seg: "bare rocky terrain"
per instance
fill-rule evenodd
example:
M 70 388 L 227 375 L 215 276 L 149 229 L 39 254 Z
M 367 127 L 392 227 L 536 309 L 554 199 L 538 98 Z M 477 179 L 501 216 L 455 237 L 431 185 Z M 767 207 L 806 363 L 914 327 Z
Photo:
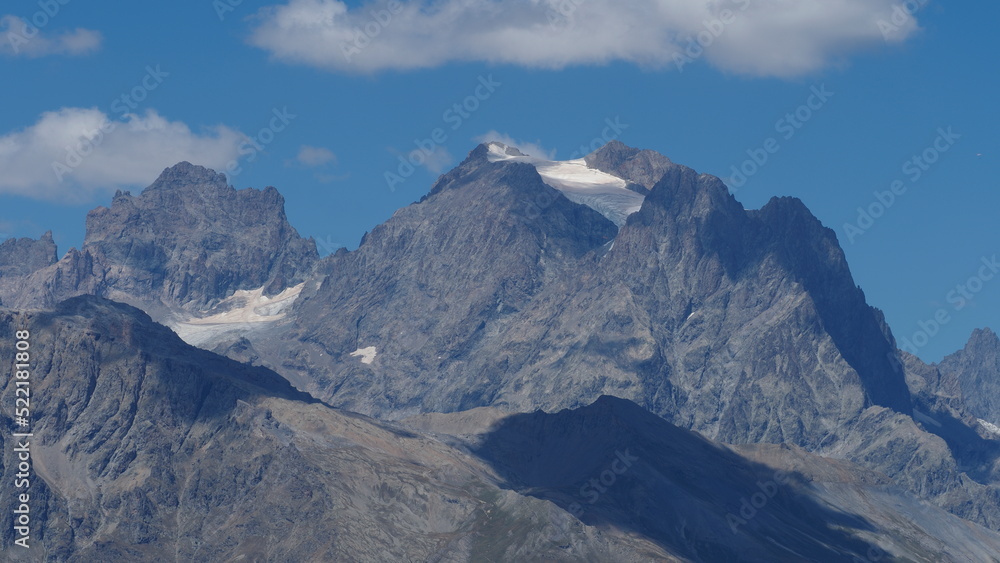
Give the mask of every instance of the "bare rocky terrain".
M 410 431 L 327 406 L 290 387 L 280 376 L 266 369 L 250 367 L 192 347 L 136 309 L 94 297 L 81 297 L 62 303 L 54 312 L 0 313 L 0 334 L 30 329 L 34 360 L 33 393 L 39 398 L 34 414 L 32 506 L 34 511 L 32 547 L 21 552 L 13 544 L 13 528 L 5 524 L 0 536 L 8 560 L 63 561 L 359 561 L 575 560 L 618 561 L 676 560 L 654 542 L 583 525 L 550 503 L 506 490 L 487 464 L 471 455 Z M 7 456 L 0 472 L 3 482 L 14 482 L 15 463 Z M 9 455 L 12 450 L 5 433 L 2 446 Z M 4 343 L 2 353 L 11 353 L 13 347 Z
M 99 295 L 141 307 L 162 319 L 174 312 L 207 310 L 239 289 L 247 290 L 263 287 L 269 296 L 304 281 L 318 257 L 314 242 L 300 237 L 284 215 L 284 199 L 275 188 L 236 190 L 227 184 L 225 175 L 185 162 L 169 168 L 137 197 L 127 192 L 116 192 L 109 207 L 99 207 L 88 213 L 86 235 L 82 249 L 70 249 L 60 261 L 24 260 L 17 254 L 0 249 L 0 260 L 23 265 L 18 285 L 0 284 L 0 299 L 10 307 L 50 307 L 64 299 L 79 295 Z M 51 236 L 41 241 L 43 257 L 56 254 Z
M 137 309 L 95 297 L 77 297 L 48 312 L 0 313 L 0 334 L 30 330 L 34 363 L 33 392 L 39 399 L 33 415 L 32 549 L 18 551 L 10 525 L 0 535 L 7 560 L 42 561 L 757 561 L 846 560 L 874 556 L 914 561 L 969 561 L 1000 551 L 1000 536 L 905 495 L 886 477 L 787 447 L 746 447 L 737 452 L 674 426 L 626 400 L 603 396 L 591 406 L 555 413 L 511 414 L 485 409 L 464 413 L 420 416 L 399 425 L 335 409 L 292 388 L 279 375 L 191 347 Z M 0 477 L 12 483 L 16 465 L 7 456 Z M 912 509 L 920 518 L 902 525 L 900 519 Z
M 760 210 L 745 210 L 720 180 L 672 162 L 664 156 L 612 142 L 572 167 L 644 196 L 641 207 L 618 226 L 613 201 L 591 207 L 567 200 L 559 163 L 539 165 L 504 146 L 482 144 L 423 197 L 368 233 L 357 249 L 319 258 L 312 241 L 299 237 L 284 215 L 283 200 L 275 188 L 236 190 L 211 170 L 185 163 L 169 168 L 140 195 L 121 193 L 88 215 L 86 242 L 58 259 L 53 238 L 9 240 L 0 245 L 0 347 L 9 355 L 12 331 L 27 322 L 37 336 L 36 481 L 39 560 L 645 561 L 1000 561 L 1000 415 L 995 398 L 1000 379 L 1000 339 L 989 329 L 976 331 L 965 348 L 933 366 L 897 349 L 890 327 L 854 281 L 836 236 L 794 198 L 774 198 Z M 6 553 L 14 537 L 8 526 L 2 537 Z M 10 458 L 5 458 L 2 479 L 12 479 Z

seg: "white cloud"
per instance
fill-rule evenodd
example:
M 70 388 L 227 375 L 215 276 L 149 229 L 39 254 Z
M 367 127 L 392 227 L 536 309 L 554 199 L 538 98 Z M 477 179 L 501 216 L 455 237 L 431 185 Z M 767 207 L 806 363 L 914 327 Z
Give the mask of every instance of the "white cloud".
M 282 60 L 338 71 L 369 72 L 435 67 L 452 62 L 474 61 L 549 68 L 623 61 L 654 68 L 676 68 L 680 56 L 704 60 L 723 70 L 750 75 L 791 76 L 816 70 L 855 50 L 878 44 L 901 42 L 918 30 L 914 15 L 896 10 L 897 0 L 631 0 L 414 0 L 350 8 L 339 0 L 289 0 L 283 4 L 262 9 L 250 41 Z M 890 22 L 895 31 L 885 34 L 879 23 Z
M 550 160 L 555 160 L 556 149 L 549 150 L 539 145 L 539 141 L 529 142 L 517 140 L 506 134 L 492 130 L 487 133 L 476 137 L 472 139 L 478 143 L 486 143 L 494 141 L 516 148 L 526 155 L 533 156 Z
M 50 37 L 21 18 L 13 15 L 0 16 L 0 53 L 10 56 L 23 56 L 32 58 L 50 55 L 85 55 L 96 51 L 100 48 L 103 38 L 99 32 L 82 28 L 54 35 Z
M 321 147 L 315 147 L 307 145 L 302 145 L 295 159 L 301 164 L 310 167 L 317 167 L 336 162 L 337 158 L 335 154 L 328 149 Z
M 421 150 L 413 151 L 423 155 L 423 161 L 422 165 L 430 172 L 434 174 L 441 174 L 448 166 L 454 162 L 454 158 L 451 154 L 445 147 L 439 145 L 429 152 Z
M 84 201 L 96 194 L 123 188 L 148 185 L 167 167 L 184 160 L 223 171 L 230 162 L 238 159 L 240 146 L 248 137 L 223 125 L 195 134 L 185 123 L 167 120 L 151 110 L 142 115 L 128 114 L 124 120 L 112 120 L 103 112 L 95 108 L 63 108 L 57 111 L 43 113 L 36 123 L 24 129 L 0 135 L 0 193 L 17 194 L 39 199 Z

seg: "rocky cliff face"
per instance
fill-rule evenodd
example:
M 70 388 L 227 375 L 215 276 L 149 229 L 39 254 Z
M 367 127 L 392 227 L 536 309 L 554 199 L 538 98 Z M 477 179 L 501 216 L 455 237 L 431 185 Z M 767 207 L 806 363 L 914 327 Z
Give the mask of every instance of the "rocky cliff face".
M 57 259 L 57 249 L 50 230 L 38 240 L 26 238 L 11 238 L 4 241 L 0 246 L 0 306 L 6 301 L 14 300 L 23 290 L 23 283 L 26 278 L 37 271 L 56 263 Z
M 901 493 L 889 478 L 847 462 L 816 456 L 791 446 L 742 445 L 736 452 L 669 423 L 628 401 L 602 396 L 594 404 L 572 410 L 504 415 L 490 408 L 452 414 L 421 415 L 404 421 L 413 428 L 449 435 L 491 463 L 513 490 L 552 502 L 589 524 L 641 534 L 671 548 L 673 552 L 688 561 L 766 561 L 989 560 L 998 553 L 993 534 Z
M 16 547 L 9 496 L 0 529 L 0 547 L 10 561 L 226 561 L 231 560 L 340 561 L 771 561 L 828 560 L 872 556 L 941 561 L 979 560 L 1000 550 L 1000 536 L 899 494 L 887 478 L 795 450 L 748 449 L 742 455 L 672 425 L 627 401 L 607 397 L 576 411 L 510 415 L 485 409 L 451 415 L 425 415 L 396 426 L 332 408 L 291 388 L 279 375 L 190 347 L 138 309 L 85 295 L 60 304 L 55 310 L 22 313 L 0 310 L 0 356 L 11 357 L 15 330 L 30 330 L 32 414 L 30 454 L 31 549 Z M 13 484 L 18 469 L 9 433 L 2 434 L 0 479 Z M 0 395 L 13 398 L 15 383 L 7 379 Z M 0 420 L 8 429 L 14 424 L 5 410 Z
M 0 310 L 0 355 L 12 357 L 15 330 L 30 330 L 33 397 L 30 484 L 31 548 L 15 547 L 11 497 L 6 498 L 0 542 L 7 561 L 217 561 L 240 560 L 321 561 L 618 561 L 679 560 L 654 541 L 586 526 L 550 503 L 506 490 L 487 464 L 442 442 L 350 413 L 335 410 L 291 388 L 280 376 L 266 369 L 249 367 L 189 346 L 137 309 L 89 296 L 66 301 L 53 312 L 22 314 Z M 9 433 L 0 436 L 4 455 L 0 478 L 13 485 L 18 470 Z M 2 396 L 13 403 L 14 382 L 4 382 Z M 8 429 L 14 424 L 5 411 L 1 418 Z
M 159 317 L 176 310 L 199 311 L 208 308 L 239 289 L 263 288 L 271 295 L 305 280 L 318 257 L 313 241 L 300 238 L 285 218 L 283 197 L 273 188 L 236 190 L 226 184 L 224 175 L 184 162 L 168 169 L 138 196 L 120 192 L 115 195 L 110 208 L 100 207 L 88 214 L 86 237 L 82 249 L 72 250 L 58 263 L 34 273 L 30 284 L 9 304 L 17 306 L 49 306 L 67 297 L 84 294 L 99 295 L 141 306 Z
M 539 169 L 528 159 L 481 145 L 422 198 L 367 234 L 359 248 L 318 260 L 312 242 L 301 239 L 288 224 L 275 189 L 234 191 L 215 172 L 181 163 L 138 196 L 123 193 L 89 215 L 86 245 L 51 265 L 45 241 L 5 245 L 7 255 L 43 257 L 0 278 L 0 299 L 21 307 L 46 306 L 65 296 L 90 293 L 134 304 L 206 348 L 275 369 L 287 381 L 334 406 L 393 420 L 429 412 L 457 412 L 490 405 L 502 413 L 582 409 L 606 395 L 630 400 L 666 421 L 657 427 L 604 404 L 604 418 L 564 418 L 591 430 L 605 423 L 688 439 L 670 424 L 735 444 L 785 444 L 858 464 L 963 517 L 1000 530 L 1000 430 L 990 429 L 991 402 L 966 403 L 996 380 L 997 336 L 978 332 L 966 350 L 933 367 L 898 351 L 884 319 L 855 284 L 835 236 L 796 199 L 776 198 L 759 210 L 744 210 L 718 179 L 672 163 L 666 157 L 613 143 L 584 159 L 592 168 L 617 177 L 646 199 L 619 226 L 594 209 L 563 196 L 584 167 Z M 137 495 L 102 505 L 61 489 L 46 510 L 66 510 L 59 549 L 91 555 L 86 542 L 111 541 L 126 559 L 131 546 L 203 527 L 220 534 L 183 547 L 174 539 L 150 549 L 224 558 L 252 552 L 251 536 L 278 542 L 283 553 L 322 558 L 357 550 L 372 558 L 405 556 L 463 560 L 477 554 L 496 559 L 527 557 L 519 542 L 554 559 L 628 553 L 698 560 L 699 554 L 770 553 L 760 535 L 722 541 L 720 499 L 687 490 L 689 502 L 715 508 L 688 514 L 716 535 L 697 540 L 656 523 L 652 508 L 625 497 L 603 508 L 607 521 L 648 532 L 639 543 L 593 536 L 589 527 L 551 549 L 535 532 L 559 535 L 539 522 L 573 522 L 564 494 L 574 482 L 550 474 L 533 486 L 532 457 L 512 467 L 519 454 L 501 441 L 470 456 L 481 438 L 448 447 L 428 441 L 406 442 L 396 427 L 317 406 L 265 370 L 221 364 L 215 355 L 191 356 L 215 369 L 202 376 L 186 357 L 194 353 L 160 328 L 102 301 L 82 299 L 32 318 L 46 327 L 65 326 L 66 348 L 52 337 L 55 396 L 68 396 L 60 410 L 43 412 L 49 424 L 64 424 L 71 412 L 107 394 L 96 419 L 48 429 L 62 441 L 59 456 L 39 458 L 52 483 L 85 470 L 107 490 Z M 274 471 L 267 484 L 285 496 L 300 494 L 279 482 L 283 455 L 302 463 L 294 477 L 351 509 L 330 521 L 309 496 L 302 508 L 315 529 L 351 530 L 344 550 L 329 544 L 292 545 L 258 512 L 260 499 L 290 514 L 255 484 Z M 460 491 L 434 488 L 433 506 L 458 498 L 458 511 L 433 512 L 432 524 L 382 520 L 383 511 L 412 514 L 414 498 L 358 483 L 349 495 L 335 485 L 360 472 L 373 481 L 385 469 L 408 475 L 398 483 L 414 484 L 413 459 L 433 470 L 464 463 Z M 184 525 L 145 505 L 130 483 L 147 483 L 173 497 L 156 497 L 156 506 L 179 506 L 200 494 L 255 515 L 235 530 L 216 513 Z M 852 549 L 884 545 L 865 533 L 840 535 L 805 518 L 796 529 L 791 518 L 816 509 L 786 505 L 770 524 L 788 528 L 782 539 L 820 557 L 825 552 L 807 536 Z M 343 436 L 347 427 L 373 437 L 360 471 L 355 450 L 304 456 L 319 435 Z M 354 520 L 404 536 L 443 534 L 456 544 L 425 543 L 404 553 L 354 527 Z M 155 532 L 128 530 L 128 540 L 83 512 L 119 515 L 139 509 Z M 234 468 L 217 460 L 236 442 L 242 458 L 266 461 L 233 485 L 219 476 Z M 180 397 L 196 397 L 196 411 L 173 405 L 165 415 L 165 434 L 120 434 L 162 414 L 149 405 L 183 403 Z M 197 475 L 163 461 L 162 451 L 217 472 L 197 490 L 183 489 Z M 203 421 L 205 382 L 225 382 L 222 402 L 231 406 Z M 635 495 L 677 491 L 684 479 L 663 481 L 650 472 Z M 848 509 L 871 495 L 849 488 L 821 501 Z M 493 501 L 506 524 L 476 518 L 470 506 Z M 117 449 L 80 454 L 68 444 L 95 440 Z M 537 416 L 517 429 L 528 436 L 550 427 L 547 416 Z M 523 524 L 528 531 L 489 547 L 474 538 L 496 538 Z M 692 475 L 661 457 L 654 473 Z M 743 463 L 701 450 L 698 463 Z M 295 414 L 305 409 L 323 420 L 319 431 Z M 116 468 L 142 456 L 146 456 L 134 476 Z M 213 447 L 193 451 L 184 437 L 190 433 Z M 885 526 L 890 528 L 892 494 L 884 491 Z M 58 362 L 82 354 L 82 372 Z M 407 448 L 411 446 L 441 454 L 432 461 Z M 748 483 L 718 475 L 735 492 Z M 276 434 L 267 429 L 273 417 L 286 426 Z M 90 482 L 71 482 L 71 490 L 92 490 Z M 915 534 L 937 535 L 932 521 Z M 156 337 L 134 339 L 136 327 Z M 176 370 L 183 389 L 169 387 Z M 520 494 L 498 492 L 514 483 Z M 962 560 L 955 551 L 931 552 Z M 226 490 L 219 499 L 204 491 Z
M 274 367 L 301 388 L 344 408 L 391 419 L 426 412 L 449 412 L 490 405 L 517 412 L 581 407 L 606 394 L 629 399 L 671 422 L 727 443 L 784 443 L 854 461 L 892 476 L 901 487 L 993 528 L 1000 525 L 995 446 L 988 436 L 978 436 L 962 413 L 912 412 L 913 401 L 888 326 L 855 284 L 835 236 L 797 200 L 777 197 L 760 210 L 745 211 L 718 179 L 670 163 L 641 206 L 620 229 L 550 189 L 528 163 L 487 160 L 485 145 L 440 181 L 420 203 L 404 209 L 372 232 L 355 252 L 339 252 L 324 264 L 330 273 L 315 292 L 304 293 L 294 305 L 288 326 L 232 348 L 241 355 Z M 621 158 L 598 154 L 610 171 Z
M 330 272 L 317 291 L 299 299 L 291 316 L 296 318 L 293 362 L 308 362 L 300 382 L 329 399 L 337 394 L 329 391 L 336 386 L 345 392 L 338 404 L 371 414 L 388 414 L 390 408 L 409 414 L 429 410 L 454 410 L 488 403 L 479 394 L 483 383 L 497 379 L 497 374 L 471 371 L 486 343 L 509 319 L 534 309 L 534 298 L 547 287 L 573 278 L 583 263 L 595 262 L 601 248 L 609 245 L 618 228 L 591 208 L 572 203 L 543 182 L 531 165 L 518 162 L 492 166 L 486 159 L 486 146 L 481 146 L 459 167 L 441 178 L 424 201 L 398 211 L 391 220 L 369 232 L 356 252 L 341 252 L 328 258 L 324 267 Z M 374 346 L 371 365 L 350 354 Z M 470 368 L 463 377 L 453 378 L 450 372 L 463 365 Z M 382 369 L 383 358 L 390 359 L 391 370 Z M 254 342 L 255 346 L 266 348 L 269 342 Z
M 613 140 L 599 150 L 585 157 L 587 165 L 595 169 L 610 173 L 629 182 L 629 189 L 647 196 L 651 189 L 673 165 L 670 159 L 654 151 L 636 149 L 625 145 L 619 141 Z
M 38 240 L 23 238 L 17 239 L 13 238 L 5 240 L 0 246 L 0 277 L 17 276 L 27 276 L 45 267 L 49 266 L 57 261 L 57 249 L 52 237 L 52 232 L 48 231 Z
M 343 407 L 390 418 L 421 412 L 460 410 L 482 405 L 502 405 L 514 410 L 555 409 L 585 405 L 605 393 L 628 398 L 679 424 L 729 442 L 770 441 L 817 446 L 836 424 L 875 404 L 907 414 L 911 405 L 904 377 L 890 365 L 893 347 L 882 329 L 880 317 L 854 283 L 832 230 L 824 229 L 799 201 L 778 198 L 759 211 L 745 212 L 716 178 L 611 145 L 591 160 L 637 178 L 667 170 L 638 210 L 620 230 L 586 207 L 572 203 L 544 184 L 531 165 L 486 160 L 482 145 L 456 170 L 443 177 L 422 202 L 402 210 L 370 234 L 356 252 L 342 252 L 328 260 L 329 275 L 317 291 L 296 303 L 295 326 L 281 346 L 294 350 L 293 356 L 274 360 L 282 371 L 297 371 L 311 392 Z M 351 353 L 374 346 L 375 357 L 367 363 Z
M 965 404 L 971 414 L 994 425 L 1000 426 L 1000 338 L 988 328 L 974 331 L 965 347 L 961 350 L 944 358 L 938 366 L 943 378 L 956 382 Z

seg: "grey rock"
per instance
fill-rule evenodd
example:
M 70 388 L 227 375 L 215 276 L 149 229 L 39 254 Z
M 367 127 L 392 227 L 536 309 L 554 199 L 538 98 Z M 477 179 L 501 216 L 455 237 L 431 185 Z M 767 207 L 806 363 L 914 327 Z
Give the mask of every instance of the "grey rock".
M 628 188 L 647 196 L 653 187 L 674 164 L 668 157 L 647 149 L 642 150 L 630 147 L 616 140 L 612 140 L 600 149 L 586 156 L 585 160 L 588 166 L 617 176 L 629 182 Z
M 72 249 L 60 262 L 34 273 L 22 292 L 7 304 L 19 307 L 48 307 L 72 295 L 99 295 L 138 305 L 161 318 L 170 311 L 205 309 L 239 289 L 265 288 L 270 295 L 306 280 L 318 256 L 313 241 L 300 238 L 283 213 L 284 198 L 274 188 L 237 190 L 227 185 L 222 174 L 184 162 L 165 170 L 160 177 L 137 197 L 127 192 L 116 192 L 110 208 L 100 207 L 88 213 L 85 242 L 80 250 Z
M 547 188 L 529 165 L 487 161 L 480 146 L 455 170 L 444 176 L 420 203 L 401 210 L 365 238 L 358 250 L 329 257 L 323 267 L 330 273 L 314 293 L 302 294 L 285 329 L 252 341 L 257 360 L 278 370 L 299 387 L 340 407 L 392 420 L 424 412 L 453 412 L 488 405 L 515 412 L 577 408 L 607 394 L 631 400 L 673 423 L 726 443 L 783 443 L 853 461 L 891 476 L 899 486 L 989 527 L 1000 527 L 992 441 L 976 434 L 962 412 L 922 411 L 948 430 L 939 432 L 913 419 L 913 402 L 894 340 L 881 312 L 870 306 L 853 280 L 836 236 L 794 198 L 775 198 L 760 210 L 744 210 L 719 179 L 671 164 L 638 211 L 602 245 L 611 226 Z M 543 201 L 542 213 L 523 213 L 525 202 Z M 368 364 L 358 352 L 373 346 L 377 354 Z
M 13 495 L 5 495 L 0 547 L 9 561 L 466 561 L 680 561 L 654 541 L 585 525 L 552 503 L 506 490 L 489 465 L 470 454 L 409 430 L 331 408 L 291 388 L 284 379 L 267 369 L 250 367 L 190 346 L 137 309 L 86 295 L 60 304 L 56 310 L 21 313 L 0 310 L 0 353 L 11 358 L 15 330 L 30 330 L 33 397 L 30 482 L 31 532 L 29 549 L 17 548 L 11 521 Z M 0 479 L 13 485 L 17 468 L 8 457 L 14 446 L 7 431 L 0 438 L 5 457 Z M 2 396 L 13 397 L 14 382 L 4 379 Z M 6 429 L 14 424 L 5 409 L 0 420 Z
M 1000 338 L 989 328 L 975 330 L 964 348 L 944 358 L 938 366 L 943 378 L 956 382 L 964 402 L 971 414 L 996 425 L 1000 425 Z
M 730 449 L 672 425 L 632 403 L 608 397 L 573 411 L 511 415 L 485 409 L 451 415 L 430 415 L 395 425 L 332 408 L 296 390 L 272 370 L 252 367 L 189 346 L 138 309 L 91 296 L 81 296 L 59 304 L 54 311 L 15 312 L 0 309 L 0 355 L 12 355 L 14 330 L 30 330 L 31 396 L 31 549 L 16 548 L 13 525 L 0 528 L 0 548 L 10 561 L 436 561 L 777 561 L 830 560 L 877 555 L 928 561 L 986 560 L 1000 552 L 1000 536 L 901 494 L 887 477 L 788 447 Z M 603 488 L 592 504 L 581 487 L 593 479 Z M 0 479 L 13 484 L 17 467 L 4 459 Z M 2 433 L 0 447 L 12 453 L 10 433 Z M 4 380 L 3 396 L 13 396 L 14 381 Z M 11 515 L 14 497 L 8 495 L 0 506 Z M 9 429 L 13 422 L 5 410 L 0 422 Z
M 849 461 L 886 475 L 898 486 L 966 518 L 1000 530 L 996 442 L 970 413 L 957 375 L 900 355 L 882 313 L 870 306 L 854 282 L 836 238 L 797 199 L 775 198 L 760 210 L 744 210 L 720 180 L 624 145 L 612 144 L 587 158 L 589 164 L 649 188 L 645 203 L 622 227 L 544 184 L 531 164 L 488 161 L 486 146 L 477 147 L 459 167 L 440 178 L 428 195 L 367 234 L 357 251 L 342 250 L 315 264 L 315 249 L 287 226 L 276 191 L 232 190 L 213 172 L 188 165 L 174 167 L 139 197 L 119 193 L 111 208 L 92 212 L 85 248 L 28 277 L 42 293 L 17 293 L 21 306 L 46 304 L 63 295 L 94 293 L 137 304 L 161 321 L 174 314 L 210 311 L 237 290 L 266 286 L 271 293 L 298 281 L 306 284 L 286 320 L 209 342 L 211 348 L 240 360 L 271 367 L 296 386 L 335 406 L 392 420 L 428 412 L 456 412 L 489 405 L 511 413 L 581 408 L 606 394 L 629 399 L 671 423 L 722 442 L 784 444 Z M 279 236 L 245 236 L 244 224 L 234 218 L 249 213 L 245 200 L 267 200 L 267 213 L 251 216 L 255 227 L 268 224 Z M 982 365 L 977 352 L 961 362 L 963 373 Z M 986 375 L 970 378 L 985 385 Z
M 26 238 L 11 238 L 0 243 L 0 278 L 9 277 L 26 276 L 53 264 L 57 261 L 57 249 L 50 230 L 38 240 Z
M 578 516 L 584 523 L 638 534 L 653 539 L 688 561 L 845 561 L 858 560 L 987 561 L 1000 555 L 1000 536 L 911 497 L 896 486 L 890 478 L 845 461 L 821 457 L 787 445 L 747 445 L 732 449 L 712 442 L 695 433 L 677 428 L 629 401 L 603 396 L 592 405 L 550 414 L 541 412 L 505 415 L 491 408 L 452 414 L 419 415 L 403 422 L 422 432 L 438 432 L 449 435 L 496 467 L 514 491 L 550 501 Z
M 52 236 L 52 232 L 48 231 L 38 240 L 27 238 L 11 238 L 0 243 L 0 305 L 22 292 L 26 278 L 32 274 L 55 263 L 57 259 L 57 248 Z
M 482 145 L 456 170 L 443 177 L 422 202 L 402 210 L 367 236 L 357 251 L 341 253 L 328 259 L 329 274 L 316 293 L 296 302 L 295 323 L 281 344 L 254 343 L 266 363 L 311 384 L 307 390 L 345 408 L 391 419 L 422 412 L 459 410 L 494 404 L 515 410 L 556 409 L 585 405 L 606 393 L 628 398 L 681 425 L 729 442 L 774 441 L 816 446 L 826 437 L 825 420 L 850 418 L 873 404 L 908 413 L 911 403 L 903 375 L 889 364 L 895 346 L 884 337 L 880 314 L 869 306 L 853 281 L 833 232 L 823 227 L 798 200 L 776 199 L 759 211 L 744 211 L 719 180 L 674 164 L 619 232 L 607 221 L 544 185 L 532 167 L 520 163 L 486 162 Z M 379 351 L 374 363 L 365 365 L 350 353 L 372 345 Z M 542 213 L 525 213 L 524 202 L 545 201 Z M 291 350 L 291 356 L 273 357 L 281 349 Z

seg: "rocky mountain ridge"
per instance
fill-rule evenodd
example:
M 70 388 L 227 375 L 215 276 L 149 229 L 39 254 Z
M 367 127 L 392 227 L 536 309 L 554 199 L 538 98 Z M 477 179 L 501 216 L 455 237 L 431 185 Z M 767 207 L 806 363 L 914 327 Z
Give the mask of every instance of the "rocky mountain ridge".
M 966 397 L 1000 379 L 991 361 L 997 338 L 984 332 L 960 355 L 930 367 L 898 350 L 884 318 L 855 284 L 834 232 L 824 227 L 798 199 L 774 198 L 760 210 L 745 210 L 718 178 L 698 173 L 657 154 L 612 143 L 582 160 L 596 171 L 616 176 L 644 201 L 618 225 L 599 210 L 566 198 L 530 161 L 492 159 L 490 145 L 478 146 L 461 165 L 441 177 L 426 196 L 371 231 L 355 251 L 342 250 L 319 261 L 313 245 L 288 226 L 277 190 L 233 190 L 215 172 L 183 163 L 170 169 L 138 197 L 123 193 L 88 217 L 88 242 L 56 263 L 0 276 L 0 298 L 19 307 L 46 307 L 62 297 L 91 293 L 132 303 L 191 339 L 194 328 L 209 331 L 199 344 L 235 359 L 273 368 L 294 385 L 333 406 L 393 421 L 432 412 L 462 412 L 489 405 L 508 413 L 581 409 L 608 395 L 629 400 L 674 425 L 732 445 L 785 444 L 884 474 L 897 486 L 969 520 L 1000 530 L 1000 438 L 974 412 L 989 413 L 990 403 L 967 405 Z M 47 242 L 28 245 L 44 255 Z
M 47 307 L 75 295 L 98 295 L 139 306 L 161 319 L 179 311 L 194 312 L 205 310 L 239 290 L 263 288 L 270 296 L 306 280 L 318 258 L 314 241 L 300 238 L 284 214 L 284 199 L 273 186 L 263 190 L 247 189 L 237 191 L 226 183 L 225 175 L 183 162 L 165 170 L 157 180 L 137 196 L 119 191 L 113 198 L 110 207 L 99 207 L 88 213 L 86 234 L 82 249 L 71 249 L 56 263 L 27 272 L 22 283 L 0 294 L 4 303 L 18 308 Z
M 59 304 L 54 311 L 16 312 L 0 309 L 0 334 L 30 331 L 33 393 L 42 398 L 32 414 L 31 464 L 32 548 L 15 547 L 7 510 L 0 543 L 10 561 L 296 560 L 545 561 L 798 561 L 878 556 L 923 561 L 968 561 L 1000 551 L 1000 536 L 900 494 L 885 477 L 870 475 L 849 464 L 817 458 L 799 450 L 748 449 L 742 455 L 672 425 L 625 400 L 604 397 L 588 407 L 552 414 L 464 413 L 420 416 L 399 426 L 334 409 L 294 389 L 274 372 L 241 364 L 189 346 L 136 308 L 85 295 Z M 12 447 L 4 433 L 0 479 L 13 482 Z M 13 353 L 12 338 L 0 339 L 0 355 Z M 14 383 L 6 381 L 1 395 L 10 397 Z M 864 514 L 853 511 L 860 498 L 866 499 Z M 13 422 L 5 412 L 0 417 L 7 427 Z M 463 436 L 447 434 L 460 426 Z
M 19 292 L 25 279 L 32 274 L 57 262 L 57 250 L 51 231 L 46 231 L 39 240 L 27 238 L 10 238 L 0 243 L 0 305 L 4 304 L 4 297 L 9 300 Z

